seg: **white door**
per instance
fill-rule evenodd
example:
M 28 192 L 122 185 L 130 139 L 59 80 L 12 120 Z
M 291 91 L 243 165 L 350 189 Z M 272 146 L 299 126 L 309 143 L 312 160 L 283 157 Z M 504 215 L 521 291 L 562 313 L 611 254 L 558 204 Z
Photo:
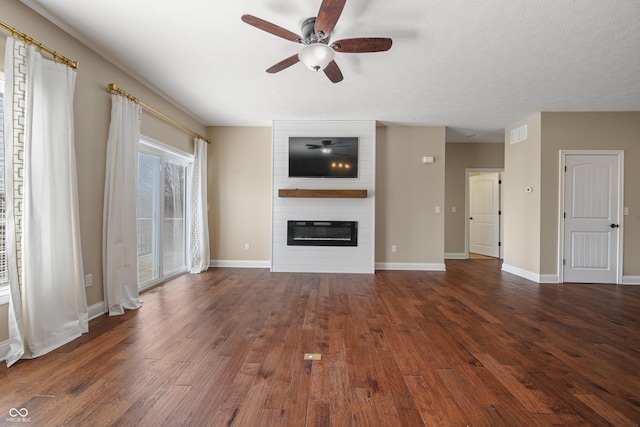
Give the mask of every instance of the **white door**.
M 563 275 L 563 282 L 598 283 L 617 283 L 619 270 L 620 252 L 619 242 L 620 236 L 620 190 L 621 184 L 620 155 L 596 153 L 592 154 L 566 154 L 565 159 Z
M 494 257 L 500 257 L 500 249 L 499 245 L 500 239 L 500 188 L 499 184 L 500 178 L 500 174 L 496 172 L 470 176 L 469 181 L 469 252 Z

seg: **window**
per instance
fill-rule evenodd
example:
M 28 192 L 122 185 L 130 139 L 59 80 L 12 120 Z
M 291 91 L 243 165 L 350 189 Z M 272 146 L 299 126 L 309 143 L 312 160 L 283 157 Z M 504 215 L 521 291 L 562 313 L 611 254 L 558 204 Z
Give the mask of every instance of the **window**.
M 138 259 L 138 286 L 142 290 L 187 271 L 188 246 L 187 241 L 188 226 L 187 203 L 189 171 L 193 161 L 191 154 L 183 153 L 156 141 L 145 138 L 140 141 L 138 155 L 137 225 L 138 231 L 137 241 Z

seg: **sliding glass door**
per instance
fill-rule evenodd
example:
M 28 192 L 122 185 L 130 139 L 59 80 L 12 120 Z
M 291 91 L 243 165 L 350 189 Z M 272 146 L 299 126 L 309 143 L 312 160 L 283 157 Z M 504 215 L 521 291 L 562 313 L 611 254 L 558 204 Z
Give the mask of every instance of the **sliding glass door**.
M 138 284 L 140 289 L 145 289 L 187 270 L 187 183 L 190 161 L 188 157 L 172 152 L 165 147 L 142 139 L 138 156 L 137 222 L 138 228 Z
M 186 222 L 185 218 L 186 198 L 186 167 L 169 161 L 165 161 L 164 166 L 163 228 L 163 243 L 162 247 L 163 259 L 163 269 L 166 275 L 171 275 L 182 272 L 186 270 Z

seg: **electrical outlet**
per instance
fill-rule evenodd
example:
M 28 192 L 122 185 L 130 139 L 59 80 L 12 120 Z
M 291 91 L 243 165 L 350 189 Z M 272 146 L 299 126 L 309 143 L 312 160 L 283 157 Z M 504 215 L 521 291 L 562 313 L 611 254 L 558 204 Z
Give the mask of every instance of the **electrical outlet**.
M 87 288 L 92 286 L 93 285 L 92 280 L 92 274 L 87 274 L 84 279 L 85 283 L 85 287 Z
M 250 249 L 250 243 L 245 243 L 244 248 L 245 251 L 249 251 Z
M 391 251 L 392 253 L 396 253 L 397 251 L 397 247 L 396 245 L 392 245 L 391 247 Z

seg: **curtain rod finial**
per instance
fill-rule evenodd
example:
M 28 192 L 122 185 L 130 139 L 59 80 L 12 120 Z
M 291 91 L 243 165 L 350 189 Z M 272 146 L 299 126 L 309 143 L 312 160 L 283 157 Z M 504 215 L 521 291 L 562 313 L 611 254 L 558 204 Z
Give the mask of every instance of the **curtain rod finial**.
M 107 89 L 109 91 L 117 91 L 118 89 L 117 85 L 114 83 L 109 83 Z

